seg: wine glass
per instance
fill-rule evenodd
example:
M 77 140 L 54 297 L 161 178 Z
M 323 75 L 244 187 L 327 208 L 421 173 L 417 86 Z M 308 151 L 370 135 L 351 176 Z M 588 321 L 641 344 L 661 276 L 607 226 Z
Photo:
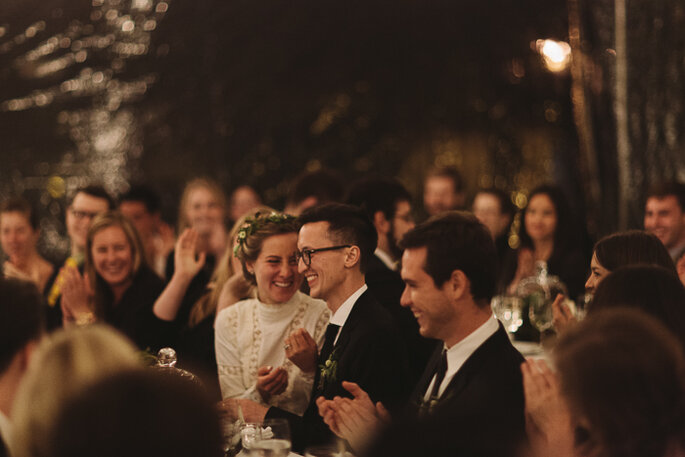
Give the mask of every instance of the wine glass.
M 511 295 L 498 295 L 492 298 L 491 304 L 494 314 L 502 323 L 507 331 L 511 334 L 515 333 L 523 323 L 522 314 L 523 300 L 519 297 Z
M 268 419 L 263 422 L 261 432 L 261 436 L 250 446 L 250 457 L 288 457 L 291 449 L 291 441 L 289 423 L 284 419 Z
M 242 423 L 240 430 L 240 439 L 243 451 L 243 455 L 244 454 L 248 456 L 252 455 L 252 448 L 257 441 L 261 440 L 262 436 L 262 429 L 261 424 L 257 423 Z

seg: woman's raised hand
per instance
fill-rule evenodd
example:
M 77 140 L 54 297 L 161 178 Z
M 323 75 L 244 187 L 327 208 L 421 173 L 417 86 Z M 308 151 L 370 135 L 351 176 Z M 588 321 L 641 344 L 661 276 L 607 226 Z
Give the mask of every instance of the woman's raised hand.
M 76 320 L 79 316 L 92 313 L 91 304 L 93 293 L 90 287 L 87 275 L 81 275 L 76 267 L 72 266 L 65 266 L 62 270 L 60 274 L 62 278 L 61 290 L 62 294 L 61 302 L 61 306 L 64 318 L 68 321 Z
M 552 320 L 553 326 L 558 335 L 577 323 L 577 319 L 573 314 L 571 310 L 564 302 L 564 296 L 561 294 L 557 294 L 557 296 L 552 304 L 553 322 Z
M 174 257 L 174 274 L 178 274 L 186 278 L 192 279 L 202 268 L 205 264 L 206 252 L 196 253 L 198 234 L 194 229 L 188 228 L 180 235 L 176 243 Z
M 286 370 L 282 367 L 274 368 L 270 366 L 261 366 L 257 372 L 257 389 L 264 401 L 268 401 L 272 395 L 277 395 L 285 391 L 288 383 L 288 375 Z
M 305 373 L 312 373 L 315 371 L 318 352 L 318 348 L 316 342 L 304 328 L 301 328 L 296 330 L 284 340 L 284 345 L 286 357 Z

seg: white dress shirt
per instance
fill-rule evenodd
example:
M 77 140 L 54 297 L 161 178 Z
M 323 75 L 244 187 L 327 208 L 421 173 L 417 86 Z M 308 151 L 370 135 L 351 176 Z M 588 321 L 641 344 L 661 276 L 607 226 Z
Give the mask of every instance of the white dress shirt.
M 489 338 L 498 330 L 499 324 L 497 320 L 493 314 L 487 321 L 462 340 L 449 348 L 444 347 L 447 351 L 447 371 L 438 391 L 438 397 L 442 396 L 445 390 L 457 372 L 474 352 Z M 435 382 L 435 376 L 434 376 L 424 396 L 424 400 L 428 401 Z
M 4 441 L 5 447 L 9 447 L 10 436 L 11 430 L 11 424 L 8 417 L 0 410 L 0 443 Z
M 394 260 L 388 253 L 384 251 L 379 248 L 375 248 L 374 255 L 380 259 L 384 265 L 388 268 L 393 271 L 397 271 L 398 267 L 398 262 Z
M 336 344 L 341 330 L 349 316 L 350 313 L 354 305 L 358 299 L 368 288 L 366 284 L 365 284 L 346 299 L 343 303 L 335 312 L 331 317 L 329 323 L 334 324 L 339 326 L 338 332 L 334 341 L 334 344 Z

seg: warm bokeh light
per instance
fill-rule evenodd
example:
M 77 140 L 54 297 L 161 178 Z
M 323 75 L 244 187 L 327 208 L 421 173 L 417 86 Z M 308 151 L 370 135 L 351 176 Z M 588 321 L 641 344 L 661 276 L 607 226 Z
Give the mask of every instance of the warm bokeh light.
M 560 72 L 565 70 L 569 66 L 571 55 L 571 46 L 566 42 L 547 39 L 543 40 L 536 40 L 536 48 L 542 57 L 545 64 L 548 69 L 553 72 Z

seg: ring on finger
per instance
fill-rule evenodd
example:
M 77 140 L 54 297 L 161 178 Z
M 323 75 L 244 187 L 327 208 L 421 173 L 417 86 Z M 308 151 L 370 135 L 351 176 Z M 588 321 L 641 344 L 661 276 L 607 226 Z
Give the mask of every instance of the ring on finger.
M 287 343 L 284 345 L 284 349 L 287 350 L 289 350 L 291 347 L 291 345 Z

